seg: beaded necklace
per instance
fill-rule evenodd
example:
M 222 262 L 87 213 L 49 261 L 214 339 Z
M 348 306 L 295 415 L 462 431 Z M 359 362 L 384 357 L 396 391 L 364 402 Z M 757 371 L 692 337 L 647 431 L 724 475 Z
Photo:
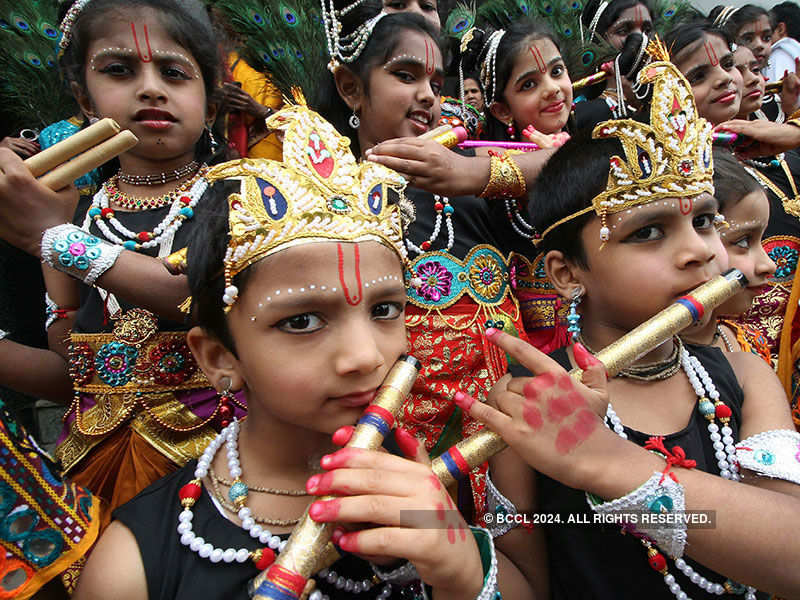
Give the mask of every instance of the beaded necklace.
M 128 195 L 119 189 L 118 183 L 121 179 L 117 174 L 105 182 L 102 187 L 105 193 L 109 198 L 109 204 L 114 204 L 126 210 L 135 211 L 139 211 L 164 207 L 171 203 L 180 196 L 185 194 L 196 181 L 195 177 L 188 179 L 175 189 L 165 194 L 158 196 L 151 196 L 145 197 Z
M 504 201 L 506 210 L 506 214 L 515 232 L 525 239 L 532 239 L 538 236 L 534 226 L 527 222 L 522 215 L 517 200 L 506 198 Z
M 239 420 L 235 419 L 219 433 L 198 458 L 193 479 L 179 490 L 180 503 L 185 509 L 179 514 L 177 531 L 182 544 L 200 556 L 214 563 L 243 563 L 250 559 L 260 571 L 266 569 L 284 548 L 288 542 L 258 524 L 250 509 L 246 505 L 250 489 L 241 479 L 242 473 L 238 448 Z M 240 527 L 265 547 L 255 550 L 217 547 L 194 533 L 192 523 L 194 514 L 191 509 L 202 493 L 202 480 L 209 475 L 212 462 L 224 442 L 226 449 L 228 470 L 233 479 L 228 494 L 230 501 L 235 505 L 236 513 L 241 522 Z M 361 580 L 354 580 L 341 576 L 331 569 L 323 569 L 316 575 L 339 589 L 356 594 L 366 592 L 381 583 L 377 576 Z M 382 600 L 389 598 L 392 593 L 392 584 L 386 583 L 377 597 Z M 316 589 L 309 595 L 309 600 L 329 600 L 329 596 Z
M 196 160 L 192 160 L 191 162 L 175 170 L 155 174 L 141 175 L 134 175 L 123 173 L 122 169 L 119 170 L 116 176 L 118 180 L 131 185 L 154 185 L 165 184 L 182 178 L 194 172 L 199 168 L 199 164 Z
M 773 192 L 781 202 L 786 212 L 796 217 L 800 217 L 800 196 L 793 176 L 785 159 L 785 155 L 781 153 L 768 163 L 752 160 L 744 161 L 755 169 L 746 169 L 764 188 Z M 792 189 L 793 198 L 789 199 L 787 195 L 773 182 L 765 175 L 757 170 L 767 168 L 776 168 L 781 167 Z
M 191 180 L 191 185 L 187 193 L 176 198 L 164 219 L 151 231 L 132 232 L 116 219 L 114 210 L 109 205 L 110 199 L 106 192 L 105 186 L 96 193 L 83 225 L 84 229 L 88 230 L 89 223 L 93 219 L 106 238 L 110 241 L 122 246 L 126 249 L 135 251 L 161 245 L 165 242 L 171 242 L 175 234 L 185 221 L 191 219 L 194 215 L 194 208 L 208 187 L 208 183 L 205 177 L 208 167 L 204 165 Z M 112 228 L 127 239 L 123 239 L 111 230 Z
M 444 249 L 445 253 L 452 249 L 454 242 L 454 231 L 452 223 L 452 216 L 455 211 L 448 198 L 443 196 L 434 195 L 434 208 L 436 212 L 436 216 L 432 234 L 428 240 L 424 241 L 418 246 L 406 237 L 406 244 L 408 249 L 418 254 L 422 254 L 430 249 L 434 241 L 438 238 L 441 231 L 442 216 L 444 215 L 445 226 L 447 230 L 448 243 Z
M 708 373 L 697 358 L 691 355 L 684 347 L 680 349 L 681 365 L 698 397 L 698 410 L 708 421 L 707 429 L 714 448 L 721 477 L 734 481 L 741 481 L 732 430 L 729 425 L 732 412 L 730 408 L 720 400 L 720 395 Z M 755 588 L 741 585 L 729 579 L 722 584 L 712 582 L 701 576 L 682 558 L 677 558 L 674 565 L 693 583 L 707 592 L 715 595 L 730 594 L 744 594 L 745 600 L 756 600 Z M 665 583 L 678 600 L 690 600 L 689 596 L 683 591 L 673 575 L 669 573 L 665 557 L 656 549 L 648 539 L 640 538 L 641 542 L 646 549 L 650 566 L 663 575 Z M 623 439 L 628 439 L 621 421 L 610 403 L 607 405 L 606 424 Z M 717 424 L 718 419 L 722 427 Z

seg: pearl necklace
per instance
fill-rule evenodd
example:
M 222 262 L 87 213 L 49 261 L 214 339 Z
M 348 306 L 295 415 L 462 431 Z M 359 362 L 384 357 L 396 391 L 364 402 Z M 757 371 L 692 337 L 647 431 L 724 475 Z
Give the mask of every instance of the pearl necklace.
M 721 476 L 732 481 L 740 481 L 739 467 L 735 455 L 735 444 L 732 430 L 728 424 L 732 413 L 730 408 L 721 401 L 719 393 L 705 368 L 696 357 L 690 355 L 686 348 L 681 348 L 681 364 L 698 398 L 698 410 L 709 422 L 707 429 L 714 448 Z M 745 600 L 756 600 L 756 589 L 750 586 L 742 586 L 729 579 L 722 584 L 712 582 L 701 576 L 682 558 L 677 558 L 674 565 L 689 578 L 692 583 L 709 593 L 717 595 L 739 593 L 744 592 Z M 666 562 L 662 555 L 652 547 L 650 540 L 641 540 L 647 551 L 651 566 L 663 574 L 665 583 L 678 600 L 690 600 L 689 596 L 683 591 L 673 575 L 666 570 Z M 615 433 L 624 439 L 628 439 L 621 421 L 609 402 L 607 408 L 606 419 Z M 723 425 L 721 429 L 715 422 L 717 417 Z
M 525 239 L 531 239 L 538 238 L 537 233 L 533 225 L 532 225 L 525 220 L 521 214 L 516 200 L 507 198 L 504 200 L 507 216 L 515 232 Z
M 185 220 L 191 219 L 194 215 L 194 208 L 208 187 L 208 183 L 204 176 L 207 171 L 207 167 L 203 166 L 196 176 L 196 180 L 187 193 L 176 198 L 164 219 L 150 232 L 144 231 L 136 233 L 127 228 L 116 219 L 114 210 L 109 206 L 109 198 L 104 187 L 96 193 L 83 225 L 87 231 L 92 218 L 107 240 L 123 246 L 127 250 L 139 250 L 160 245 L 165 241 L 172 239 Z M 124 240 L 111 230 L 109 223 L 115 231 L 128 239 Z
M 249 488 L 241 479 L 242 472 L 238 448 L 239 420 L 235 419 L 219 433 L 203 452 L 198 460 L 193 479 L 179 490 L 179 497 L 184 510 L 179 514 L 177 531 L 180 536 L 180 542 L 201 557 L 216 563 L 221 562 L 230 563 L 234 562 L 243 563 L 250 559 L 260 571 L 266 569 L 289 543 L 258 524 L 246 504 Z M 213 460 L 224 442 L 226 447 L 228 469 L 233 481 L 228 494 L 230 499 L 238 509 L 237 515 L 241 522 L 240 527 L 266 547 L 252 551 L 246 548 L 219 548 L 194 533 L 192 523 L 194 514 L 191 508 L 202 493 L 202 479 L 208 476 Z M 371 590 L 377 582 L 372 578 L 357 581 L 338 575 L 333 569 L 322 569 L 317 576 L 339 589 L 354 593 L 362 593 Z M 391 584 L 387 583 L 376 598 L 383 600 L 390 598 L 392 591 Z M 330 600 L 327 595 L 316 589 L 310 596 L 308 600 Z
M 439 236 L 441 230 L 442 216 L 444 214 L 445 225 L 447 230 L 448 242 L 444 250 L 446 252 L 450 251 L 454 244 L 454 233 L 451 216 L 454 212 L 454 208 L 450 204 L 448 198 L 434 194 L 434 208 L 437 213 L 432 234 L 430 238 L 418 246 L 406 237 L 406 244 L 408 249 L 418 254 L 422 254 L 430 249 L 433 243 Z

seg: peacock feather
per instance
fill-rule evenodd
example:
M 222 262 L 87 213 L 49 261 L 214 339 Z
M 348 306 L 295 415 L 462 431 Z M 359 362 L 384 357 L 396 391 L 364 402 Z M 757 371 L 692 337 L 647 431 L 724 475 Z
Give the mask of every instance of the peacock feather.
M 466 32 L 475 26 L 476 20 L 476 11 L 474 3 L 470 4 L 458 3 L 451 11 L 445 23 L 444 30 L 448 37 L 460 40 Z
M 657 33 L 663 37 L 666 33 L 676 26 L 684 22 L 696 19 L 703 16 L 686 0 L 653 0 L 651 3 L 654 28 Z
M 253 68 L 266 74 L 283 95 L 291 97 L 291 88 L 299 84 L 308 85 L 326 76 L 327 50 L 325 35 L 320 14 L 320 4 L 315 0 L 288 0 L 259 2 L 251 0 L 208 0 L 224 17 L 237 38 L 237 50 L 242 58 Z
M 6 120 L 5 129 L 12 134 L 23 128 L 40 128 L 70 116 L 76 112 L 75 103 L 62 81 L 57 67 L 56 46 L 60 33 L 56 27 L 58 6 L 56 0 L 0 0 L 0 105 Z

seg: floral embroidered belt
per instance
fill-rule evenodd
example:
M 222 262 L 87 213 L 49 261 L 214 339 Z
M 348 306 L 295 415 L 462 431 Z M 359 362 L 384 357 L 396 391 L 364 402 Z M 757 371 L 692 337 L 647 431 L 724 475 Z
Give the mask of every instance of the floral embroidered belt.
M 152 314 L 140 309 L 133 309 L 126 312 L 118 322 L 112 334 L 88 334 L 72 333 L 70 348 L 70 374 L 75 392 L 99 393 L 136 391 L 141 392 L 173 391 L 209 387 L 209 382 L 198 367 L 187 345 L 185 332 L 157 332 L 155 318 Z
M 70 347 L 70 375 L 73 382 L 74 399 L 64 418 L 67 430 L 66 437 L 60 442 L 56 453 L 67 471 L 95 445 L 131 418 L 131 426 L 168 457 L 180 464 L 196 455 L 198 440 L 213 435 L 212 421 L 217 410 L 198 410 L 199 404 L 215 404 L 216 396 L 203 372 L 199 369 L 186 343 L 186 332 L 158 332 L 156 318 L 150 313 L 141 309 L 130 309 L 117 321 L 113 333 L 86 334 L 72 333 Z M 192 398 L 201 393 L 207 398 Z
M 444 252 L 426 252 L 410 263 L 406 273 L 407 295 L 410 302 L 420 308 L 435 309 L 444 309 L 455 304 L 463 295 L 468 295 L 478 304 L 485 307 L 497 305 L 503 302 L 509 292 L 510 286 L 508 263 L 499 251 L 489 245 L 480 245 L 473 248 L 462 261 Z

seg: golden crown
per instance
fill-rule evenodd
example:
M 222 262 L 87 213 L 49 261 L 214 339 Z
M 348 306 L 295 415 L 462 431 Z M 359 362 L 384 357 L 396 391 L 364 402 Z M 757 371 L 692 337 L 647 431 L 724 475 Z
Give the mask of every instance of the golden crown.
M 376 163 L 358 162 L 349 149 L 350 140 L 338 134 L 334 127 L 306 106 L 301 95 L 296 95 L 297 104 L 291 105 L 270 117 L 266 122 L 269 128 L 283 132 L 283 162 L 263 159 L 240 159 L 212 167 L 206 176 L 210 184 L 223 179 L 240 181 L 239 191 L 229 195 L 229 244 L 224 260 L 225 293 L 223 299 L 228 311 L 239 294 L 232 281 L 235 276 L 252 264 L 287 247 L 307 243 L 334 240 L 355 242 L 376 241 L 394 250 L 404 262 L 407 256 L 403 235 L 403 216 L 401 212 L 406 182 L 398 173 Z
M 610 232 L 606 224 L 606 216 L 634 206 L 669 197 L 692 197 L 705 192 L 713 194 L 712 125 L 698 115 L 690 84 L 668 59 L 668 54 L 660 40 L 656 39 L 648 47 L 647 51 L 656 61 L 645 66 L 638 75 L 638 85 L 653 85 L 648 124 L 628 119 L 607 121 L 597 125 L 592 132 L 593 139 L 618 138 L 623 148 L 625 157 L 611 156 L 607 189 L 592 199 L 592 205 L 553 224 L 542 233 L 542 237 L 565 222 L 593 210 L 601 219 L 601 242 L 607 242 Z

